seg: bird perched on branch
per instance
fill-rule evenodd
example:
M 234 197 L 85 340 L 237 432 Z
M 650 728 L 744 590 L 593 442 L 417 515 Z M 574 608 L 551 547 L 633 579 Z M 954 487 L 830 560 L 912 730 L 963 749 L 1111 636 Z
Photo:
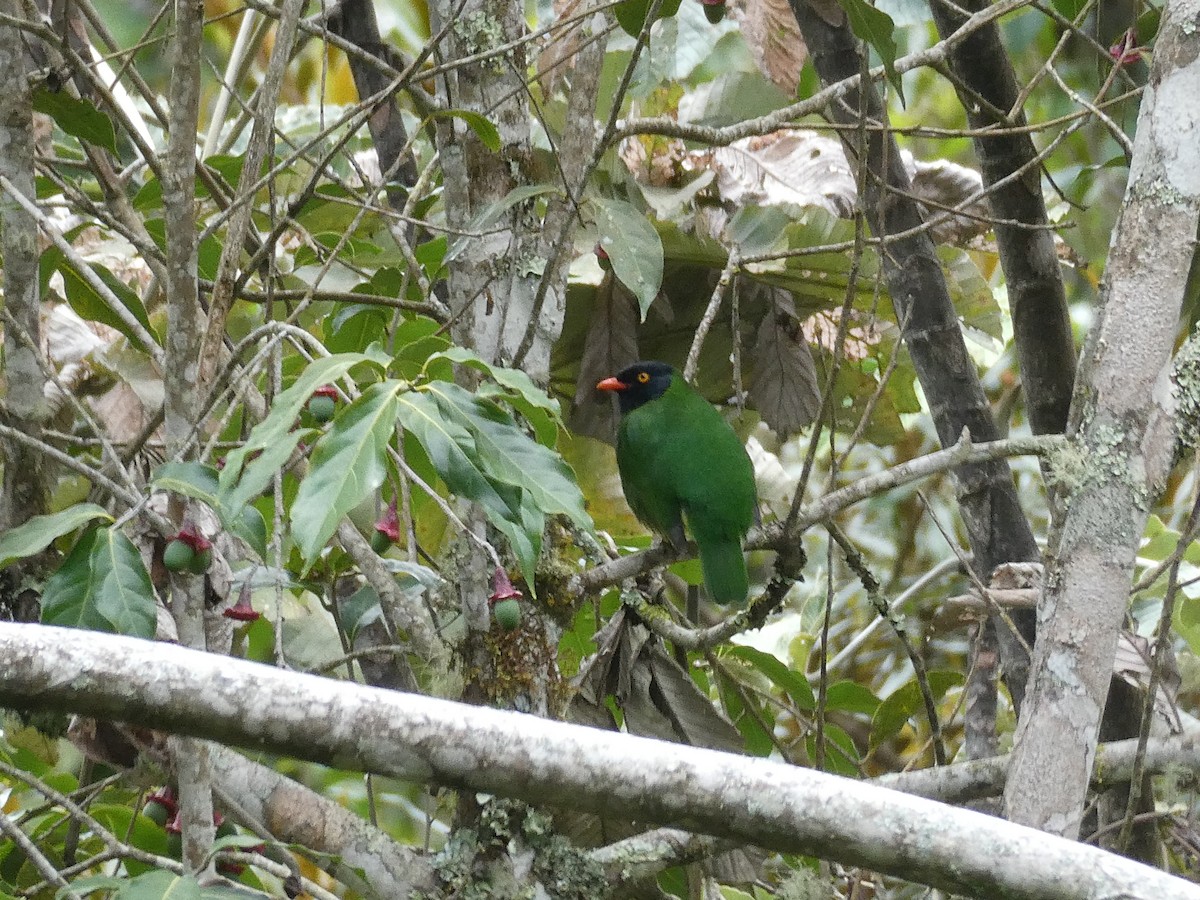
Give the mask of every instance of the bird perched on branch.
M 623 490 L 628 504 L 639 520 L 679 548 L 685 547 L 684 523 L 698 546 L 705 584 L 710 598 L 723 605 L 747 600 L 748 578 L 741 542 L 758 514 L 753 467 L 742 442 L 720 413 L 665 362 L 640 361 L 599 382 L 596 388 L 617 394 L 621 413 L 616 454 Z

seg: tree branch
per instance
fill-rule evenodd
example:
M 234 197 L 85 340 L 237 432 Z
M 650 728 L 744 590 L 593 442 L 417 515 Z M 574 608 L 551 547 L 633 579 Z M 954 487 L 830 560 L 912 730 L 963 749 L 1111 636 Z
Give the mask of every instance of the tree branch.
M 1125 614 L 1138 544 L 1152 503 L 1170 469 L 1175 454 L 1175 400 L 1168 364 L 1194 247 L 1188 239 L 1165 240 L 1164 235 L 1194 236 L 1200 219 L 1200 154 L 1193 138 L 1200 119 L 1192 98 L 1200 95 L 1200 0 L 1182 0 L 1167 4 L 1138 121 L 1134 156 L 1122 212 L 1113 236 L 1100 318 L 1088 338 L 1072 408 L 1075 464 L 1066 483 L 1070 502 L 1046 580 L 1028 707 L 1018 727 L 1012 778 L 1004 798 L 1009 818 L 1073 838 L 1079 833 L 1090 770 L 1112 671 L 1116 638 Z M 1199 386 L 1181 379 L 1180 392 L 1192 396 Z
M 687 828 L 780 851 L 817 856 L 972 895 L 1068 900 L 1118 895 L 1127 898 L 1200 900 L 1200 887 L 1114 855 L 982 815 L 835 776 L 783 764 L 560 723 L 533 716 L 353 685 L 179 648 L 167 655 L 153 642 L 76 630 L 16 624 L 0 629 L 0 703 L 38 709 L 66 709 L 277 752 L 337 766 L 544 803 L 569 797 L 577 810 Z

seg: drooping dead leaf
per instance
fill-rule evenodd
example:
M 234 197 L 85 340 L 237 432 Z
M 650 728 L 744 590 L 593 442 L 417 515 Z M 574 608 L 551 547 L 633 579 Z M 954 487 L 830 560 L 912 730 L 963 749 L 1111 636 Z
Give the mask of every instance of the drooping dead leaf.
M 606 719 L 605 698 L 611 695 L 623 711 L 626 729 L 629 733 L 730 752 L 744 752 L 744 742 L 739 732 L 715 707 L 645 626 L 633 620 L 622 606 L 595 637 L 597 652 L 574 679 L 577 693 L 568 710 L 569 719 L 591 723 Z
M 627 289 L 609 271 L 597 289 L 577 380 L 574 406 L 569 424 L 573 432 L 611 442 L 615 441 L 617 417 L 611 398 L 596 390 L 595 385 L 602 379 L 617 372 L 638 359 L 637 329 L 638 325 L 637 302 Z
M 743 38 L 761 72 L 777 86 L 790 95 L 795 93 L 803 66 L 807 58 L 807 50 L 788 0 L 750 0 L 745 3 L 731 4 L 731 12 L 739 24 Z
M 708 152 L 693 154 L 692 161 L 698 167 L 705 164 L 716 172 L 718 190 L 723 201 L 736 207 L 750 204 L 765 205 L 789 204 L 820 207 L 840 217 L 848 217 L 853 214 L 856 192 L 853 174 L 839 142 L 811 131 L 795 129 L 783 131 L 762 137 L 746 138 Z
M 773 306 L 764 317 L 759 327 L 754 349 L 754 372 L 749 389 L 751 400 L 765 422 L 782 437 L 795 433 L 812 422 L 820 410 L 820 389 L 812 356 L 796 315 L 792 298 L 784 290 L 772 290 Z
M 928 162 L 917 160 L 906 152 L 905 165 L 909 171 L 914 193 L 922 203 L 926 221 L 932 221 L 931 236 L 935 243 L 964 244 L 989 230 L 990 207 L 982 191 L 982 176 L 972 169 L 944 160 Z M 956 209 L 963 205 L 961 214 L 949 214 L 946 209 Z

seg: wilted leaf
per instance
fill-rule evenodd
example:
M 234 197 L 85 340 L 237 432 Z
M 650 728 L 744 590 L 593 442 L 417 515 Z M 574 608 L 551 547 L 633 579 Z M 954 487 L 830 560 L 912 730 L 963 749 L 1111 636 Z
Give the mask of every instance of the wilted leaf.
M 609 274 L 598 286 L 581 358 L 570 425 L 573 432 L 613 442 L 616 434 L 617 417 L 611 397 L 599 397 L 595 385 L 604 378 L 614 374 L 639 359 L 637 333 L 638 319 L 636 302 L 624 286 Z
M 97 518 L 112 520 L 112 515 L 96 504 L 84 503 L 72 506 L 58 513 L 33 517 L 20 526 L 7 530 L 0 538 L 0 567 L 6 566 L 14 561 L 41 552 L 54 540 Z
M 81 538 L 57 572 L 47 581 L 42 597 L 43 623 L 111 632 L 150 639 L 155 634 L 156 604 L 152 586 L 138 550 L 119 530 L 104 527 L 91 530 Z
M 923 205 L 926 221 L 934 222 L 930 232 L 935 243 L 965 244 L 971 239 L 990 230 L 991 209 L 983 188 L 982 176 L 977 171 L 947 160 L 922 161 L 906 156 L 905 164 L 910 173 L 914 195 L 921 200 L 931 201 Z M 956 208 L 964 204 L 964 215 L 947 217 L 944 208 Z
M 749 204 L 763 205 L 792 204 L 799 206 L 818 206 L 837 216 L 848 218 L 853 215 L 857 194 L 855 179 L 840 142 L 811 131 L 796 129 L 761 137 L 746 138 L 704 154 L 695 154 L 694 159 L 707 162 L 716 173 L 718 189 L 723 200 L 739 208 Z
M 314 447 L 308 473 L 302 482 L 290 511 L 291 530 L 305 562 L 311 565 L 346 514 L 379 488 L 386 476 L 385 450 L 393 434 L 397 413 L 396 393 L 398 382 L 388 381 L 374 384 L 336 417 Z
M 751 399 L 765 422 L 784 439 L 812 422 L 820 411 L 821 393 L 812 356 L 795 314 L 793 300 L 781 291 L 775 289 L 773 308 L 768 310 L 759 327 L 754 349 L 754 373 L 749 388 Z
M 609 199 L 594 199 L 591 204 L 595 210 L 601 246 L 608 255 L 614 273 L 638 300 L 642 320 L 657 295 L 662 283 L 663 271 L 663 246 L 656 231 L 643 214 L 627 202 Z
M 744 6 L 739 24 L 746 45 L 761 71 L 782 91 L 790 95 L 796 92 L 802 69 L 807 58 L 807 50 L 794 15 L 787 0 L 759 0 Z

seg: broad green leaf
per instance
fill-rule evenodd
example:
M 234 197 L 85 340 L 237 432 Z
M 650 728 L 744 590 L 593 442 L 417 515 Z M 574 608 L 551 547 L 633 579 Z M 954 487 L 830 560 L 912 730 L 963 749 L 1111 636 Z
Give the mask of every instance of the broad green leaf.
M 901 79 L 894 67 L 898 49 L 894 39 L 895 25 L 890 16 L 871 5 L 865 0 L 839 0 L 840 4 L 846 12 L 852 30 L 857 37 L 871 46 L 879 55 L 889 82 L 894 86 L 903 104 L 903 89 Z
M 302 481 L 289 515 L 292 532 L 305 562 L 311 566 L 346 514 L 379 488 L 386 476 L 385 450 L 393 434 L 397 413 L 397 381 L 374 383 L 355 401 L 340 413 L 314 447 L 307 476 Z
M 768 678 L 773 684 L 787 693 L 802 711 L 815 709 L 816 703 L 811 687 L 803 674 L 795 672 L 775 656 L 748 646 L 738 645 L 729 649 L 727 655 L 746 661 Z
M 240 517 L 243 507 L 263 492 L 290 457 L 301 440 L 311 434 L 311 430 L 297 430 L 284 433 L 273 443 L 264 449 L 245 466 L 240 478 L 226 488 L 224 474 L 229 468 L 228 460 L 221 477 L 222 489 L 218 497 L 220 510 L 223 516 L 231 520 Z
M 718 673 L 718 689 L 722 704 L 727 715 L 745 739 L 747 753 L 756 756 L 767 756 L 775 749 L 771 734 L 767 730 L 773 726 L 773 717 L 764 713 L 761 707 L 756 704 L 753 710 L 747 709 L 746 702 L 754 703 L 753 694 L 744 690 L 724 673 Z
M 39 553 L 57 538 L 97 518 L 112 520 L 112 516 L 100 506 L 88 502 L 72 506 L 58 513 L 33 517 L 23 524 L 4 532 L 0 539 L 0 569 L 14 561 Z
M 156 621 L 156 607 L 153 589 L 137 548 L 119 530 L 103 527 L 90 530 L 81 538 L 57 572 L 47 581 L 42 598 L 44 624 L 71 626 L 147 638 L 154 637 Z
M 1176 604 L 1173 611 L 1173 626 L 1178 634 L 1186 641 L 1193 654 L 1200 654 L 1200 598 L 1189 597 L 1181 591 L 1177 596 Z
M 655 229 L 641 212 L 628 202 L 612 199 L 592 199 L 602 249 L 607 253 L 615 275 L 637 298 L 643 321 L 662 284 L 664 262 L 663 245 Z
M 65 295 L 69 305 L 81 318 L 110 326 L 126 337 L 137 347 L 142 347 L 142 342 L 128 325 L 112 308 L 110 304 L 80 273 L 73 262 L 65 257 L 57 247 L 51 247 L 43 252 L 40 264 L 40 276 L 43 280 L 56 270 L 62 275 Z M 90 266 L 91 270 L 133 317 L 150 335 L 154 336 L 146 311 L 138 295 L 108 269 L 94 261 Z M 154 349 L 143 347 L 146 351 Z
M 451 491 L 466 499 L 480 503 L 491 521 L 508 539 L 519 561 L 528 583 L 532 586 L 532 575 L 540 548 L 542 524 L 537 511 L 517 487 L 494 480 L 485 469 L 473 433 L 458 422 L 446 416 L 436 398 L 425 392 L 403 393 L 399 398 L 399 416 L 401 424 L 422 446 L 435 470 Z
M 844 679 L 829 686 L 826 696 L 827 709 L 847 712 L 864 713 L 868 715 L 874 715 L 880 704 L 880 700 L 866 687 L 855 682 Z
M 64 90 L 56 91 L 40 88 L 33 92 L 32 104 L 35 111 L 49 115 L 64 132 L 89 143 L 118 153 L 114 127 L 108 116 L 102 112 L 88 99 L 73 97 Z
M 218 473 L 215 468 L 196 461 L 186 462 L 167 462 L 157 468 L 153 474 L 151 484 L 156 489 L 173 492 L 204 502 L 214 509 L 218 509 L 217 495 L 219 488 Z
M 625 0 L 615 6 L 613 10 L 614 14 L 623 30 L 632 37 L 638 37 L 644 26 L 650 10 L 651 0 Z M 657 19 L 669 18 L 676 14 L 680 5 L 680 0 L 663 0 L 659 8 Z
M 447 109 L 437 111 L 432 114 L 430 118 L 458 118 L 467 124 L 486 147 L 494 153 L 500 150 L 500 137 L 495 125 L 482 115 L 474 111 L 462 109 Z
M 362 304 L 344 304 L 342 308 L 328 318 L 325 325 L 326 335 L 325 346 L 331 353 L 360 352 L 364 350 L 373 342 L 380 339 L 390 318 L 387 310 L 378 306 Z
M 835 724 L 826 721 L 823 731 L 825 739 L 825 770 L 848 777 L 860 777 L 862 773 L 857 763 L 861 756 L 854 742 L 844 730 Z M 810 757 L 814 757 L 816 748 L 815 739 L 815 732 L 810 732 L 806 739 L 806 748 Z
M 493 478 L 518 487 L 528 494 L 537 508 L 546 514 L 565 514 L 583 529 L 593 527 L 584 506 L 583 496 L 569 468 L 559 455 L 538 443 L 523 432 L 512 418 L 495 404 L 478 398 L 453 382 L 433 382 L 426 388 L 436 399 L 444 415 L 472 432 L 482 466 Z
M 193 876 L 176 874 L 165 870 L 155 870 L 124 882 L 112 900 L 201 900 L 202 894 L 201 885 Z
M 523 371 L 504 367 L 487 363 L 472 350 L 458 346 L 452 346 L 434 356 L 448 359 L 456 363 L 473 367 L 490 376 L 496 383 L 520 396 L 532 406 L 543 409 L 552 414 L 561 423 L 561 408 L 558 400 L 551 397 L 543 390 Z
M 287 439 L 302 409 L 317 388 L 343 376 L 355 365 L 374 361 L 364 353 L 346 353 L 323 358 L 312 362 L 291 385 L 276 398 L 267 417 L 252 430 L 245 444 L 229 453 L 220 476 L 221 494 L 230 494 L 241 477 L 247 458 L 259 451 L 267 450 Z
M 400 324 L 393 332 L 393 361 L 390 371 L 400 377 L 410 380 L 414 380 L 423 373 L 428 374 L 426 366 L 431 357 L 450 346 L 449 340 L 442 332 L 442 326 L 433 319 L 418 315 Z
M 260 511 L 252 505 L 245 505 L 240 516 L 234 518 L 231 522 L 227 523 L 227 527 L 240 537 L 265 560 L 267 555 L 267 548 L 268 530 L 265 519 Z
M 918 715 L 924 718 L 924 705 L 919 686 L 914 678 L 895 691 L 881 702 L 873 717 L 869 747 L 874 748 L 896 735 L 913 716 Z M 930 690 L 936 703 L 952 687 L 963 684 L 962 673 L 951 671 L 934 671 L 927 674 Z

